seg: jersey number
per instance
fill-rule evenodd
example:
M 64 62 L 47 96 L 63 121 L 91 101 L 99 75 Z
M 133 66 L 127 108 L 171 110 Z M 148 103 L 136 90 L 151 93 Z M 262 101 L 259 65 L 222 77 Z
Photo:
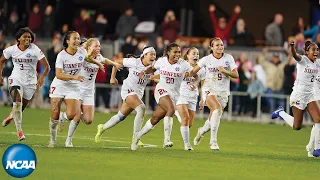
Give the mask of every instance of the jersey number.
M 78 71 L 78 69 L 75 69 L 70 71 L 70 75 L 75 75 Z
M 311 78 L 311 82 L 314 82 L 314 75 L 312 75 Z
M 92 80 L 93 79 L 93 75 L 95 74 L 90 74 L 89 78 L 90 77 L 88 80 Z
M 222 76 L 223 77 L 221 73 L 218 73 L 218 80 L 222 80 Z
M 134 92 L 134 90 L 130 89 L 128 89 L 128 93 Z
M 24 68 L 23 64 L 19 64 L 20 66 L 20 70 L 24 70 Z
M 56 88 L 57 87 L 51 87 L 50 92 L 49 90 L 49 94 L 53 94 Z
M 144 84 L 144 80 L 143 79 L 139 79 L 137 84 L 142 84 L 140 85 Z
M 167 92 L 167 91 L 163 89 L 159 89 L 158 92 L 161 96 L 162 94 Z
M 166 77 L 166 83 L 169 84 L 174 84 L 174 78 L 172 78 Z

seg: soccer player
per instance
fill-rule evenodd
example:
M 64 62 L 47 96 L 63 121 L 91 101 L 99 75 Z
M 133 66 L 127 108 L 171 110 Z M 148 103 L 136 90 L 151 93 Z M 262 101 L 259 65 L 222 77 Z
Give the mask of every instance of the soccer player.
M 86 50 L 81 47 L 79 47 L 80 43 L 80 38 L 79 34 L 75 31 L 68 31 L 65 36 L 63 42 L 63 46 L 66 48 L 60 52 L 57 57 L 56 64 L 56 76 L 52 82 L 49 94 L 51 106 L 51 115 L 49 123 L 50 135 L 50 141 L 48 147 L 54 147 L 56 142 L 57 130 L 59 119 L 61 103 L 64 101 L 66 105 L 66 113 L 67 119 L 72 120 L 76 115 L 79 110 L 79 106 L 78 102 L 80 89 L 79 87 L 80 83 L 84 81 L 85 77 L 80 75 L 80 72 L 83 67 L 85 61 L 97 64 L 101 70 L 104 70 L 104 67 L 101 63 L 94 59 L 98 54 L 98 50 L 93 50 L 91 54 L 87 54 Z
M 300 55 L 296 53 L 295 47 L 295 43 L 293 42 L 290 43 L 291 48 L 291 52 L 293 56 L 297 62 L 297 68 L 296 79 L 294 85 L 293 90 L 290 96 L 290 104 L 292 108 L 293 113 L 293 117 L 288 114 L 284 111 L 283 107 L 280 107 L 275 111 L 271 114 L 271 118 L 274 119 L 280 117 L 285 120 L 287 124 L 295 130 L 300 130 L 302 125 L 304 111 L 308 110 L 314 122 L 314 145 L 313 156 L 320 157 L 320 109 L 318 104 L 315 99 L 315 95 L 314 88 L 316 79 L 319 72 L 320 62 L 317 58 L 319 53 L 319 49 L 316 43 L 306 41 L 304 49 L 305 51 L 305 55 Z
M 231 54 L 224 53 L 224 44 L 220 38 L 213 38 L 210 42 L 210 54 L 202 58 L 189 74 L 192 75 L 197 72 L 202 68 L 206 68 L 206 75 L 204 83 L 202 89 L 202 93 L 203 102 L 207 105 L 210 110 L 209 123 L 207 120 L 203 127 L 199 128 L 196 136 L 194 139 L 194 145 L 199 145 L 201 139 L 205 133 L 211 130 L 210 145 L 210 149 L 215 150 L 219 150 L 217 139 L 217 135 L 221 117 L 224 109 L 228 102 L 228 97 L 230 94 L 230 78 L 238 78 L 237 66 Z
M 44 80 L 48 73 L 50 68 L 46 58 L 41 50 L 34 43 L 34 33 L 28 28 L 22 28 L 17 31 L 15 36 L 18 43 L 5 49 L 1 58 L 0 59 L 0 87 L 3 83 L 2 72 L 4 62 L 11 57 L 14 67 L 10 77 L 8 78 L 9 82 L 9 89 L 13 102 L 13 107 L 9 117 L 2 122 L 3 127 L 7 126 L 13 119 L 15 123 L 17 132 L 18 140 L 20 141 L 25 139 L 22 129 L 22 113 L 33 96 L 37 87 L 37 83 L 40 87 L 44 84 Z M 43 65 L 44 71 L 42 75 L 41 75 L 37 81 L 37 73 L 36 69 L 38 61 Z
M 80 120 L 81 119 L 85 124 L 90 125 L 94 118 L 94 104 L 95 82 L 96 76 L 99 69 L 99 66 L 95 64 L 87 62 L 84 62 L 83 67 L 81 70 L 80 75 L 84 77 L 84 81 L 80 83 L 80 92 L 79 105 L 80 107 L 75 117 L 70 123 L 67 138 L 65 143 L 65 147 L 73 147 L 72 138 L 76 130 Z M 91 38 L 83 42 L 83 47 L 89 55 L 94 51 L 98 52 L 97 56 L 93 57 L 97 61 L 103 64 L 113 65 L 117 70 L 123 67 L 119 64 L 108 59 L 103 57 L 100 53 L 101 47 L 100 43 L 96 38 Z M 67 119 L 66 111 L 62 113 L 63 120 Z
M 123 82 L 121 89 L 121 96 L 123 100 L 123 103 L 118 113 L 115 115 L 108 121 L 104 124 L 99 124 L 97 128 L 98 129 L 97 133 L 95 137 L 95 142 L 100 142 L 103 132 L 108 129 L 114 126 L 125 119 L 134 109 L 136 111 L 136 115 L 134 121 L 133 134 L 135 134 L 141 130 L 142 125 L 146 107 L 142 100 L 144 93 L 145 88 L 148 83 L 150 78 L 150 74 L 146 74 L 141 78 L 139 78 L 139 73 L 147 69 L 152 65 L 156 58 L 156 52 L 154 48 L 150 46 L 145 46 L 143 52 L 140 57 L 136 57 L 132 55 L 127 55 L 128 58 L 118 59 L 120 60 L 116 61 L 125 67 L 129 68 L 129 73 L 127 78 Z M 110 82 L 112 84 L 117 84 L 116 73 L 117 71 L 113 68 L 111 77 Z M 139 146 L 143 146 L 143 144 L 140 140 Z
M 181 125 L 180 129 L 182 137 L 184 144 L 184 149 L 187 150 L 193 150 L 192 145 L 191 147 L 190 142 L 189 133 L 190 135 L 189 129 L 193 124 L 195 117 L 196 107 L 198 100 L 199 93 L 198 88 L 198 83 L 194 77 L 185 77 L 181 83 L 179 100 L 178 98 L 176 109 L 178 110 L 175 113 Z M 199 60 L 199 52 L 197 48 L 193 47 L 192 47 L 187 50 L 185 56 L 184 54 L 184 59 L 193 67 L 197 65 L 197 61 Z M 203 68 L 197 73 L 198 77 L 198 80 L 204 80 L 205 76 L 205 69 Z
M 184 77 L 184 73 L 190 71 L 192 68 L 186 61 L 180 58 L 181 54 L 181 50 L 179 45 L 175 43 L 169 43 L 165 48 L 163 57 L 159 58 L 153 66 L 140 74 L 141 76 L 147 74 L 153 73 L 158 69 L 160 76 L 160 80 L 155 89 L 154 94 L 155 99 L 158 105 L 152 116 L 152 118 L 148 120 L 143 128 L 137 133 L 136 133 L 133 141 L 131 147 L 132 150 L 136 150 L 138 146 L 138 142 L 142 136 L 152 130 L 155 125 L 164 117 L 164 147 L 172 147 L 173 145 L 170 139 L 173 123 L 173 117 L 175 110 L 175 106 L 177 101 L 180 94 L 180 89 L 181 83 Z

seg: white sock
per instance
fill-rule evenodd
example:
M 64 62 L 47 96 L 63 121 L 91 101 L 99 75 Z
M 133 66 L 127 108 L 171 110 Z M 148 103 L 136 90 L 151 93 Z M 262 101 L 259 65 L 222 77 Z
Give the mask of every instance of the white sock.
M 106 130 L 114 126 L 126 118 L 125 117 L 120 111 L 115 115 L 108 121 L 104 124 L 103 129 L 104 130 Z
M 217 136 L 218 130 L 220 123 L 220 119 L 222 115 L 222 110 L 214 110 L 212 113 L 212 115 L 210 119 L 211 131 L 211 133 L 210 144 L 215 143 L 217 143 Z
M 315 134 L 314 138 L 315 140 L 314 149 L 317 150 L 315 149 L 320 149 L 320 123 L 315 123 L 314 128 L 314 132 L 315 130 L 314 134 Z
M 181 123 L 181 117 L 178 111 L 176 109 L 175 111 L 175 115 L 180 123 Z
M 77 124 L 76 122 L 72 120 L 73 121 L 70 121 L 68 132 L 67 138 L 66 141 L 72 141 L 72 138 L 78 126 L 79 122 Z
M 21 126 L 22 122 L 22 103 L 20 102 L 13 102 L 13 106 L 12 111 L 13 111 L 12 116 L 14 120 L 16 128 L 17 131 L 21 131 L 22 130 Z
M 203 127 L 200 128 L 200 134 L 201 136 L 208 132 L 210 129 L 211 128 L 210 121 L 208 118 L 205 122 L 205 125 L 204 123 Z
M 189 133 L 189 127 L 187 126 L 182 126 L 181 125 L 180 130 L 184 144 L 190 144 Z
M 143 123 L 145 112 L 145 108 L 146 108 L 144 104 L 141 104 L 135 108 L 136 114 L 134 121 L 134 125 L 133 134 L 135 134 L 140 131 Z
M 164 142 L 170 142 L 171 133 L 172 131 L 173 122 L 173 118 L 171 117 L 165 116 L 164 119 Z
M 312 131 L 311 129 L 310 137 L 308 145 L 308 147 L 314 147 L 315 141 L 315 131 L 316 133 L 315 128 L 316 127 L 312 126 Z
M 50 142 L 54 142 L 56 141 L 57 131 L 58 127 L 57 129 L 58 126 L 57 126 L 59 122 L 59 120 L 54 120 L 50 118 L 49 124 L 50 136 Z
M 136 138 L 141 139 L 142 136 L 146 134 L 154 128 L 154 125 L 152 125 L 150 119 L 149 119 L 141 130 L 142 131 L 140 131 L 136 134 Z
M 286 111 L 282 111 L 280 112 L 279 113 L 280 117 L 282 117 L 291 128 L 293 128 L 294 118 L 295 117 L 293 117 L 285 112 Z

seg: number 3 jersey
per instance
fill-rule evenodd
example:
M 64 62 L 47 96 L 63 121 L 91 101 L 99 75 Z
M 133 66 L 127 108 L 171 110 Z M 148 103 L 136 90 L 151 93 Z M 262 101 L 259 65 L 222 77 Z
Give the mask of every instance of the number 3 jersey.
M 158 59 L 154 65 L 154 68 L 159 72 L 160 76 L 160 82 L 156 85 L 160 87 L 158 89 L 164 88 L 162 89 L 166 90 L 170 95 L 171 96 L 179 96 L 180 94 L 180 88 L 182 81 L 184 78 L 184 73 L 192 70 L 192 68 L 188 62 L 182 59 L 179 59 L 177 63 L 171 65 L 167 57 L 162 57 Z
M 4 54 L 5 59 L 9 59 L 11 56 L 14 67 L 10 77 L 13 78 L 17 79 L 21 83 L 27 85 L 36 85 L 37 81 L 37 73 L 36 69 L 38 61 L 45 57 L 41 50 L 35 44 L 31 43 L 28 48 L 24 51 L 20 50 L 18 46 L 19 45 L 14 45 L 7 48 L 3 51 L 3 56 Z
M 296 76 L 296 81 L 295 79 L 293 90 L 296 91 L 303 93 L 312 93 L 314 89 L 315 84 L 314 83 L 316 80 L 320 67 L 319 59 L 318 61 L 312 62 L 307 56 L 303 55 L 300 57 L 302 57 L 300 61 L 298 61 L 296 67 L 297 71 Z
M 99 66 L 93 63 L 90 63 L 85 61 L 83 65 L 83 67 L 80 72 L 80 75 L 85 77 L 85 79 L 84 81 L 80 83 L 80 89 L 85 90 L 92 90 L 93 94 L 95 90 L 95 81 L 97 74 L 99 70 Z M 96 58 L 96 61 L 101 62 L 105 61 L 102 55 L 98 55 Z
M 60 68 L 62 69 L 62 73 L 65 74 L 75 76 L 80 75 L 80 72 L 83 67 L 85 57 L 87 56 L 87 52 L 82 48 L 78 48 L 76 53 L 73 55 L 68 53 L 65 49 L 60 52 L 57 56 L 56 63 L 56 68 Z M 80 81 L 74 80 L 60 80 L 56 76 L 52 82 L 52 85 L 58 86 L 60 85 L 64 86 L 73 85 L 79 85 Z
M 129 69 L 129 73 L 127 78 L 123 81 L 122 90 L 125 89 L 132 90 L 138 94 L 142 95 L 143 96 L 145 88 L 148 83 L 150 78 L 150 74 L 145 74 L 142 80 L 139 77 L 139 73 L 151 67 L 151 65 L 147 66 L 145 66 L 140 58 L 123 58 L 123 66 L 128 68 Z
M 234 59 L 230 54 L 224 53 L 223 53 L 222 57 L 218 59 L 211 54 L 208 55 L 199 60 L 198 65 L 201 68 L 205 68 L 206 70 L 206 76 L 203 88 L 204 91 L 212 91 L 218 95 L 230 95 L 230 78 L 218 70 L 218 67 L 221 66 L 227 70 L 230 71 L 237 68 L 237 66 L 235 63 Z

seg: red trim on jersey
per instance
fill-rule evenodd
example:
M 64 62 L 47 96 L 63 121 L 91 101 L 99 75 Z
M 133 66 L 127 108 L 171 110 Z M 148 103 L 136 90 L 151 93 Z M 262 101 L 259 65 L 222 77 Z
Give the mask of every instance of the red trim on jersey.
M 142 64 L 146 67 L 148 66 L 144 64 L 142 58 L 140 58 Z
M 167 61 L 170 62 L 168 63 L 172 65 L 177 63 L 178 62 L 174 63 L 171 63 L 169 60 L 169 58 L 167 58 Z
M 17 45 L 18 49 L 23 52 L 28 49 L 30 45 L 24 50 L 23 50 L 18 46 L 20 45 Z
M 74 56 L 77 52 L 77 51 L 73 54 L 71 54 L 67 51 L 66 52 L 66 48 L 64 49 L 66 53 L 67 52 L 69 55 Z
M 306 54 L 307 59 L 308 59 L 313 63 L 317 62 L 316 61 L 315 59 L 315 61 L 311 60 Z
M 220 59 L 224 56 L 224 53 L 221 54 L 223 55 L 219 58 L 215 57 L 213 52 L 212 55 L 212 56 L 217 59 L 219 60 Z

